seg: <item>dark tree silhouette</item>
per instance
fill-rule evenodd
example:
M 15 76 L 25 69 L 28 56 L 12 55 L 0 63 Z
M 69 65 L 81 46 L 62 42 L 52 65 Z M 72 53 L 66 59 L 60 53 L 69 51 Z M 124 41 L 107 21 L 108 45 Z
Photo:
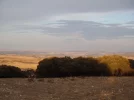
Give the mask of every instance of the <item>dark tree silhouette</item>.
M 19 77 L 25 77 L 25 76 L 21 70 L 20 68 L 14 66 L 0 65 L 0 77 L 2 78 L 6 78 Z
M 59 58 L 55 57 L 53 58 L 47 58 L 39 62 L 39 65 L 37 67 L 36 72 L 39 78 L 40 77 L 57 77 L 74 76 L 98 76 L 102 75 L 106 76 L 107 75 L 111 75 L 111 73 L 106 64 L 102 63 L 100 63 L 97 59 L 93 58 L 89 58 L 79 57 L 73 59 L 69 57 L 63 57 Z

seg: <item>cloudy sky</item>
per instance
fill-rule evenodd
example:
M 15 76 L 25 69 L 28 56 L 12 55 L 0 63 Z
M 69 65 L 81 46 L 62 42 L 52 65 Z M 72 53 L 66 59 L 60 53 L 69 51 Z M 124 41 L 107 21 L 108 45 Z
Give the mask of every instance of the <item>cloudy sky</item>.
M 134 51 L 134 0 L 0 0 L 0 50 L 20 50 L 55 51 L 96 51 L 101 52 L 99 51 L 118 52 L 130 52 Z

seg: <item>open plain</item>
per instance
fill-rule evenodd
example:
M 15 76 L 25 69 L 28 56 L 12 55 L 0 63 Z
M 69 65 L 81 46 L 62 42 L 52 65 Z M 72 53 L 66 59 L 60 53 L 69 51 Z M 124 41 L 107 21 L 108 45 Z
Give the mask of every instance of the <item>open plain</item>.
M 22 69 L 33 68 L 31 69 L 36 69 L 39 61 L 43 59 L 42 57 L 38 56 L 39 57 L 35 56 L 31 56 L 21 55 L 9 54 L 11 55 L 7 54 L 9 55 L 0 55 L 0 65 L 9 65 L 18 67 Z

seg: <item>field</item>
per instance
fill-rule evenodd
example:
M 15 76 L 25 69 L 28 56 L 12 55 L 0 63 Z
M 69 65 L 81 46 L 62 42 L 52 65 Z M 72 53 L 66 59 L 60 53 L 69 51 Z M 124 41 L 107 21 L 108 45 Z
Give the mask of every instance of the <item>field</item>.
M 33 68 L 31 69 L 36 69 L 37 66 L 39 61 L 43 59 L 44 58 L 37 56 L 39 57 L 35 56 L 29 56 L 15 55 L 0 55 L 0 65 L 5 64 L 6 65 L 10 65 L 18 67 L 22 69 Z
M 134 77 L 72 77 L 68 78 L 51 78 L 37 79 L 36 78 L 34 82 L 30 82 L 26 79 L 18 79 L 14 78 L 6 79 L 0 79 L 0 100 L 134 100 Z

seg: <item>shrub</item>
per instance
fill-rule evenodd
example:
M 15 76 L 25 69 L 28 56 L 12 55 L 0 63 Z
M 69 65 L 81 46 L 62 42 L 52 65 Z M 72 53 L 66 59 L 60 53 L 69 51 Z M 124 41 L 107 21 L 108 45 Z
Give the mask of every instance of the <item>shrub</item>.
M 107 65 L 103 63 L 99 63 L 97 59 L 90 57 L 86 58 L 80 57 L 72 59 L 74 60 L 75 64 L 74 64 L 77 68 L 74 69 L 77 70 L 79 69 L 80 75 L 83 74 L 81 75 L 91 76 L 95 76 L 106 75 L 110 75 L 110 71 L 107 67 Z
M 36 77 L 35 74 L 36 76 L 35 70 L 31 69 L 26 69 L 22 71 L 26 78 L 27 76 L 27 78 L 30 77 Z
M 36 70 L 37 76 L 41 76 L 40 77 L 44 76 L 48 77 L 57 76 L 59 72 L 59 68 L 58 67 L 60 66 L 57 66 L 58 64 L 59 59 L 56 57 L 52 58 L 47 58 L 39 62 L 39 65 L 38 65 Z
M 21 70 L 20 68 L 14 66 L 0 65 L 0 78 L 6 78 L 19 77 L 24 77 L 24 75 Z
M 36 72 L 39 78 L 40 77 L 56 77 L 73 76 L 95 76 L 106 75 L 110 75 L 110 71 L 107 66 L 107 65 L 103 64 L 105 63 L 100 63 L 96 60 L 98 59 L 93 58 L 89 57 L 91 58 L 78 57 L 73 59 L 69 57 L 63 57 L 59 58 L 55 57 L 53 58 L 47 58 L 39 62 L 39 65 L 37 67 Z
M 121 56 L 117 55 L 109 55 L 111 56 L 107 56 L 99 57 L 98 60 L 102 63 L 108 64 L 107 65 L 108 67 L 111 71 L 113 75 L 114 75 L 116 71 L 120 70 L 121 73 L 122 71 L 122 75 L 123 74 L 130 71 L 131 70 L 133 69 L 130 68 L 130 64 L 129 60 Z
M 134 70 L 130 70 L 132 71 L 126 72 L 125 71 L 124 76 L 134 76 Z
M 134 60 L 132 59 L 128 59 L 130 63 L 130 66 L 133 70 L 134 68 Z

